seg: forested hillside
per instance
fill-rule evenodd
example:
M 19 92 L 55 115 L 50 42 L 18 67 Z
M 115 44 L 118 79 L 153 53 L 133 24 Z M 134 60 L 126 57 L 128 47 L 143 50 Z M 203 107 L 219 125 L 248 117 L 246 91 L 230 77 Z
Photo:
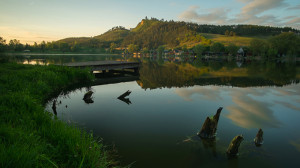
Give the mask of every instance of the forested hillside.
M 76 42 L 83 46 L 88 46 L 93 48 L 97 47 L 102 48 L 109 48 L 112 42 L 117 47 L 126 47 L 131 44 L 134 44 L 141 48 L 155 49 L 164 44 L 168 48 L 173 48 L 185 46 L 192 47 L 198 44 L 209 45 L 214 42 L 220 42 L 229 45 L 226 43 L 234 43 L 237 45 L 249 45 L 251 40 L 254 38 L 266 38 L 277 35 L 283 32 L 289 32 L 300 33 L 300 31 L 292 28 L 286 27 L 285 28 L 254 25 L 201 25 L 194 23 L 169 21 L 159 20 L 155 18 L 148 19 L 146 16 L 136 27 L 129 30 L 121 26 L 117 26 L 102 34 L 91 38 L 82 39 L 70 38 L 61 40 L 70 44 Z
M 220 43 L 224 46 L 231 46 L 233 45 L 237 47 L 255 45 L 255 40 L 263 40 L 258 42 L 267 48 L 270 48 L 270 44 L 272 38 L 286 32 L 292 33 L 295 37 L 289 36 L 294 39 L 299 39 L 300 30 L 298 30 L 288 27 L 283 28 L 266 26 L 252 25 L 201 25 L 194 23 L 160 20 L 153 18 L 149 19 L 146 17 L 134 28 L 129 30 L 121 26 L 117 26 L 100 35 L 89 37 L 67 38 L 51 42 L 43 42 L 39 44 L 35 43 L 34 45 L 22 44 L 16 39 L 12 40 L 11 39 L 7 45 L 5 40 L 1 37 L 0 44 L 0 52 L 14 51 L 19 52 L 25 50 L 40 52 L 97 52 L 115 52 L 117 48 L 126 48 L 130 46 L 134 48 L 134 51 L 138 51 L 142 49 L 146 52 L 152 49 L 158 49 L 159 47 L 169 49 L 182 49 L 193 48 L 200 45 L 206 47 L 206 51 L 210 49 L 208 48 L 216 43 Z M 213 52 L 218 52 L 223 51 L 218 49 Z M 289 37 L 286 42 L 291 41 Z M 275 52 L 280 50 L 276 48 Z

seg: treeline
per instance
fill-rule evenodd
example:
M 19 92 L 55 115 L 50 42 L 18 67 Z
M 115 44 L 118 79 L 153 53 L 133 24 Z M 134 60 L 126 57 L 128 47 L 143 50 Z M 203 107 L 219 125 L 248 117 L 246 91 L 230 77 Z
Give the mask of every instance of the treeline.
M 62 42 L 66 42 L 70 44 L 75 41 L 81 46 L 81 48 L 85 47 L 90 48 L 108 48 L 111 52 L 111 44 L 113 43 L 116 48 L 126 48 L 131 44 L 136 45 L 140 48 L 157 49 L 158 47 L 163 45 L 168 48 L 176 48 L 184 46 L 186 43 L 195 44 L 199 44 L 209 46 L 212 44 L 212 40 L 208 39 L 201 35 L 201 33 L 206 33 L 219 34 L 229 36 L 263 36 L 265 37 L 278 35 L 283 32 L 293 32 L 299 35 L 300 31 L 292 28 L 287 27 L 283 28 L 266 26 L 250 25 L 200 25 L 195 23 L 168 21 L 162 20 L 164 19 L 159 20 L 155 18 L 150 18 L 149 20 L 146 16 L 134 29 L 128 30 L 121 26 L 117 26 L 100 35 L 90 38 L 83 39 L 81 38 L 71 38 L 60 40 Z
M 41 53 L 48 52 L 57 52 L 61 53 L 72 52 L 106 52 L 108 51 L 104 48 L 100 48 L 96 40 L 92 38 L 73 38 L 67 39 L 63 41 L 59 41 L 47 42 L 43 41 L 40 43 L 35 43 L 31 45 L 26 43 L 27 44 L 21 44 L 19 40 L 15 39 L 11 40 L 7 43 L 6 40 L 1 37 L 0 38 L 0 52 L 43 52 Z
M 164 47 L 168 49 L 186 49 L 195 46 L 193 49 L 201 53 L 205 51 L 222 52 L 226 52 L 226 47 L 222 44 L 218 43 L 214 43 L 209 39 L 205 38 L 201 33 L 208 33 L 219 34 L 229 36 L 257 36 L 272 37 L 275 41 L 271 40 L 258 40 L 262 45 L 258 45 L 255 48 L 256 41 L 249 47 L 253 48 L 253 54 L 279 54 L 296 53 L 298 52 L 295 46 L 298 38 L 300 31 L 289 27 L 282 28 L 276 27 L 252 25 L 201 25 L 194 23 L 169 21 L 161 20 L 154 18 L 149 19 L 146 17 L 134 28 L 128 31 L 125 27 L 117 26 L 98 36 L 92 37 L 68 38 L 53 42 L 43 42 L 39 44 L 35 43 L 34 45 L 22 44 L 16 39 L 10 41 L 7 43 L 2 37 L 0 43 L 0 52 L 13 51 L 22 51 L 26 50 L 42 52 L 96 52 L 116 52 L 118 48 L 127 48 L 131 45 L 137 51 L 143 50 L 144 51 L 155 50 Z M 236 53 L 237 47 L 238 46 L 231 45 L 227 46 L 227 53 Z M 277 38 L 284 40 L 282 45 L 279 41 L 275 43 Z M 279 36 L 282 32 L 290 33 L 290 34 Z
M 299 30 L 288 27 L 281 28 L 281 27 L 262 26 L 258 25 L 207 25 L 203 24 L 201 25 L 193 23 L 186 23 L 187 26 L 196 31 L 200 33 L 208 33 L 225 35 L 226 31 L 234 33 L 237 35 L 242 36 L 255 36 L 259 35 L 266 36 L 272 36 L 277 35 L 283 32 L 291 32 L 300 33 L 300 31 Z
M 273 36 L 278 35 L 283 32 L 289 32 L 300 33 L 300 31 L 289 27 L 282 28 L 278 27 L 263 26 L 253 25 L 201 25 L 194 23 L 180 22 L 159 20 L 155 18 L 150 18 L 152 19 L 144 18 L 138 25 L 138 26 L 130 31 L 129 35 L 125 37 L 123 41 L 120 45 L 122 46 L 126 46 L 130 44 L 135 44 L 142 48 L 144 47 L 151 48 L 156 48 L 161 45 L 165 45 L 171 48 L 181 45 L 186 42 L 211 44 L 210 43 L 209 39 L 205 39 L 200 33 L 208 33 L 224 35 L 229 36 Z
M 271 37 L 267 40 L 257 39 L 253 39 L 250 43 L 250 44 L 249 48 L 253 56 L 266 56 L 264 57 L 276 56 L 293 55 L 300 56 L 300 37 L 294 33 L 292 32 L 288 32 L 290 33 L 282 33 L 276 36 Z

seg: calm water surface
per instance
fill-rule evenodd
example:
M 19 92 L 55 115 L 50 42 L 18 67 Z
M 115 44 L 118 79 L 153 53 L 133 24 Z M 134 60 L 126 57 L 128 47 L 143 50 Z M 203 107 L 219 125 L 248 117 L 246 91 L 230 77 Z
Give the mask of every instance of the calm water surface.
M 62 103 L 57 106 L 57 118 L 70 123 L 74 123 L 104 139 L 104 143 L 108 145 L 115 145 L 123 166 L 133 163 L 132 167 L 213 167 L 298 167 L 300 163 L 300 134 L 298 130 L 300 115 L 300 67 L 298 63 L 255 62 L 251 61 L 212 61 L 190 60 L 182 62 L 172 58 L 145 58 L 137 80 L 118 83 L 92 86 L 91 88 L 81 88 L 56 99 Z M 212 141 L 202 140 L 196 136 L 207 116 L 213 116 L 219 107 L 223 107 L 219 122 L 216 139 Z M 95 60 L 123 60 L 122 56 L 88 56 L 83 58 L 74 56 L 58 56 L 53 59 L 45 58 L 49 63 Z M 242 133 L 245 139 L 241 144 L 238 157 L 228 159 L 225 152 L 232 138 Z M 259 128 L 264 130 L 264 144 L 259 147 L 255 146 L 253 140 Z M 93 90 L 93 103 L 87 104 L 82 99 L 87 90 Z M 122 101 L 116 98 L 127 90 L 133 91 L 128 97 L 130 102 Z M 45 108 L 51 112 L 52 101 Z

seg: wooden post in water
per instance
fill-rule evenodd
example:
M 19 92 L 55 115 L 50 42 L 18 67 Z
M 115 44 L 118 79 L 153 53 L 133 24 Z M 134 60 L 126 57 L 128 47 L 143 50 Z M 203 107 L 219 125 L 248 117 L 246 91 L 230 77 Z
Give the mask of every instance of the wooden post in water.
M 238 149 L 241 143 L 244 139 L 242 135 L 237 135 L 239 136 L 234 137 L 229 145 L 229 146 L 226 153 L 230 156 L 236 156 L 238 153 Z
M 83 100 L 85 101 L 85 103 L 89 104 L 95 102 L 91 99 L 93 98 L 91 97 L 93 93 L 92 91 L 87 91 L 89 92 L 85 93 Z
M 263 132 L 261 128 L 260 128 L 254 140 L 256 146 L 259 146 L 263 144 Z
M 56 100 L 54 100 L 52 105 L 52 109 L 55 115 L 57 115 L 56 106 Z
M 221 112 L 223 108 L 221 106 L 217 111 L 215 115 L 211 118 L 207 117 L 200 131 L 197 135 L 202 138 L 214 138 L 216 135 L 217 127 L 220 115 Z

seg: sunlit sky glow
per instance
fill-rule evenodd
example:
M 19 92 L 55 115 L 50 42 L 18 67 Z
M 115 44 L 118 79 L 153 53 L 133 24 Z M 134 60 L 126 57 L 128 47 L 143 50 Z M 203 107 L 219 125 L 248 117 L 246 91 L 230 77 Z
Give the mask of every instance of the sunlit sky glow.
M 300 29 L 300 0 L 196 0 L 191 0 L 187 1 L 183 0 L 132 0 L 128 1 L 120 0 L 26 0 L 0 0 L 0 36 L 5 38 L 7 41 L 11 39 L 18 39 L 23 43 L 41 42 L 42 40 L 51 41 L 69 37 L 89 37 L 98 35 L 103 33 L 115 26 L 123 26 L 127 28 L 135 27 L 145 16 L 168 20 L 183 21 L 190 21 L 202 24 L 253 24 L 277 26 L 287 26 Z

